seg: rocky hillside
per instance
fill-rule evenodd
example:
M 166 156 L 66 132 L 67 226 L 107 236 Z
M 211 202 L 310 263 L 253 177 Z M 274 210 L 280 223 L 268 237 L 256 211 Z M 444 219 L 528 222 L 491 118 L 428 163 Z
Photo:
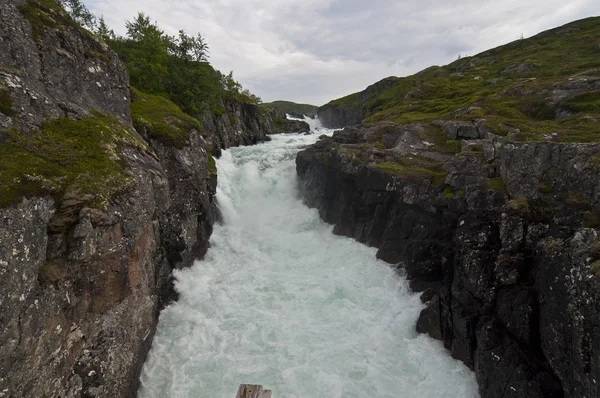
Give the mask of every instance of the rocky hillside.
M 152 340 L 159 310 L 172 296 L 171 269 L 187 266 L 204 255 L 217 213 L 213 198 L 216 186 L 216 168 L 211 153 L 230 146 L 260 142 L 272 129 L 272 120 L 254 105 L 231 102 L 224 104 L 225 111 L 199 122 L 168 100 L 130 89 L 127 71 L 114 53 L 101 41 L 75 23 L 51 0 L 12 0 L 0 2 L 0 126 L 0 368 L 0 396 L 122 397 L 135 395 L 140 370 Z
M 529 39 L 519 40 L 471 57 L 465 57 L 443 67 L 434 66 L 409 77 L 385 79 L 362 92 L 333 101 L 319 109 L 319 116 L 326 127 L 341 127 L 366 121 L 390 121 L 405 123 L 450 119 L 470 121 L 483 118 L 500 135 L 519 135 L 521 139 L 544 139 L 547 134 L 557 141 L 590 141 L 587 132 L 598 132 L 598 125 L 594 119 L 600 102 L 598 68 L 600 24 L 597 18 L 589 18 L 547 31 Z
M 289 114 L 294 117 L 301 118 L 305 115 L 314 118 L 318 111 L 318 107 L 313 105 L 305 104 L 301 104 L 288 101 L 275 101 L 273 102 L 260 104 L 265 107 L 277 109 L 285 114 Z
M 414 76 L 399 79 L 394 87 L 363 98 L 365 121 L 322 140 L 298 154 L 297 167 L 307 204 L 318 208 L 323 219 L 335 225 L 335 232 L 379 248 L 376 256 L 398 267 L 426 303 L 416 329 L 442 341 L 454 356 L 475 370 L 482 397 L 600 397 L 600 346 L 595 338 L 600 328 L 600 187 L 599 173 L 600 143 L 598 99 L 600 95 L 600 19 L 592 17 L 442 67 L 434 67 Z

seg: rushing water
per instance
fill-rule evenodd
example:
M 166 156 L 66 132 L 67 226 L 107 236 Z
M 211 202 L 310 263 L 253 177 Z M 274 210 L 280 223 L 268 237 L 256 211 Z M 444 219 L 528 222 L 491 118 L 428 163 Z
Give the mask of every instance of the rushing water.
M 314 135 L 275 136 L 270 143 L 225 151 L 218 162 L 219 180 L 217 198 L 225 222 L 215 227 L 205 261 L 195 263 L 192 268 L 175 272 L 180 299 L 162 312 L 153 345 L 141 377 L 140 397 L 185 397 L 234 398 L 239 383 L 260 384 L 273 390 L 273 398 L 402 397 L 477 397 L 474 375 L 461 363 L 452 359 L 440 343 L 415 332 L 415 323 L 422 306 L 417 295 L 410 292 L 405 281 L 385 264 L 375 259 L 375 250 L 350 239 L 333 235 L 331 227 L 320 220 L 316 210 L 305 207 L 299 197 L 294 161 L 297 151 L 303 146 L 314 142 L 324 130 Z

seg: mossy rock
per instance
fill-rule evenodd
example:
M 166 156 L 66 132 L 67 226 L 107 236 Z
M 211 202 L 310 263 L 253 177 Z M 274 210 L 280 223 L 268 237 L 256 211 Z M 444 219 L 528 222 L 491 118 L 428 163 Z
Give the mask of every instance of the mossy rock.
M 39 130 L 29 133 L 12 130 L 0 132 L 0 206 L 5 207 L 25 197 L 33 197 L 49 194 L 59 200 L 67 190 L 94 195 L 94 205 L 101 207 L 106 206 L 110 198 L 127 187 L 132 179 L 125 173 L 126 165 L 121 151 L 125 145 L 145 149 L 145 144 L 137 140 L 133 134 L 116 118 L 103 115 L 79 120 L 59 119 L 44 122 Z
M 195 118 L 186 114 L 175 104 L 167 99 L 160 96 L 152 95 L 143 93 L 135 88 L 131 88 L 132 95 L 131 112 L 134 125 L 140 132 L 145 128 L 150 136 L 166 145 L 181 148 L 188 144 L 189 134 L 192 129 L 202 132 L 204 131 L 203 125 Z
M 600 240 L 598 240 L 592 246 L 589 253 L 591 258 L 594 260 L 600 260 Z
M 91 59 L 97 59 L 101 60 L 105 62 L 109 62 L 110 61 L 107 55 L 100 52 L 89 49 L 85 50 L 84 54 L 86 58 Z
M 212 155 L 212 153 L 209 148 L 207 151 L 208 168 L 209 172 L 209 176 L 213 177 L 218 175 L 217 174 L 217 168 L 215 160 Z
M 498 178 L 493 178 L 486 180 L 485 185 L 488 189 L 497 193 L 500 194 L 506 195 L 507 193 L 507 189 L 505 184 L 502 178 L 500 177 L 496 177 Z
M 598 277 L 600 277 L 600 260 L 597 260 L 590 265 L 590 273 L 595 276 Z
M 23 5 L 19 6 L 19 11 L 31 23 L 33 37 L 36 42 L 40 42 L 41 33 L 46 29 L 51 29 L 56 31 L 61 35 L 65 28 L 72 27 L 82 31 L 86 31 L 77 22 L 73 20 L 57 2 L 53 0 L 27 0 Z
M 17 114 L 12 108 L 12 104 L 13 104 L 11 95 L 9 89 L 4 87 L 0 86 L 0 113 L 4 113 L 3 114 L 11 117 Z
M 511 200 L 507 202 L 507 207 L 522 217 L 528 217 L 531 213 L 529 205 L 529 201 L 524 197 L 519 197 L 519 198 Z
M 443 162 L 434 162 L 428 159 L 417 156 L 413 156 L 411 157 L 405 157 L 400 159 L 396 162 L 386 162 L 378 163 L 374 165 L 376 169 L 395 176 L 403 178 L 408 178 L 425 179 L 431 181 L 432 184 L 438 186 L 443 184 L 447 176 L 447 172 L 443 168 Z

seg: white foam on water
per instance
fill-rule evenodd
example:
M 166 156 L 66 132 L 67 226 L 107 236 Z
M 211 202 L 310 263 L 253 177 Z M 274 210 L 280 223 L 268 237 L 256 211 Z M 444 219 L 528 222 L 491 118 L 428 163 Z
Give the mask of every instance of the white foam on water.
M 175 272 L 180 299 L 162 311 L 152 347 L 142 373 L 139 397 L 189 397 L 234 398 L 239 384 L 260 384 L 273 391 L 273 398 L 430 397 L 478 397 L 475 376 L 463 364 L 452 359 L 440 342 L 415 332 L 415 323 L 423 307 L 417 295 L 410 292 L 406 281 L 386 264 L 375 259 L 376 250 L 346 238 L 333 235 L 331 226 L 321 221 L 316 210 L 304 207 L 299 195 L 294 158 L 300 148 L 317 140 L 316 136 L 278 135 L 270 143 L 227 150 L 217 162 L 219 175 L 217 198 L 224 217 L 224 224 L 215 226 L 206 258 L 189 269 Z

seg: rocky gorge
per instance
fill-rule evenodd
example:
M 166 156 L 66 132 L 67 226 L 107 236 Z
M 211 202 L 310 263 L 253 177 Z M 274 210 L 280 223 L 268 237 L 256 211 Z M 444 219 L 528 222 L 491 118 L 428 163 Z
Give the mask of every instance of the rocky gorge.
M 304 200 L 341 234 L 378 248 L 377 256 L 403 272 L 426 305 L 415 328 L 441 341 L 451 354 L 476 372 L 481 397 L 600 397 L 600 345 L 596 337 L 600 331 L 600 207 L 600 146 L 597 134 L 598 66 L 588 59 L 542 77 L 540 60 L 529 60 L 531 50 L 544 55 L 544 40 L 581 41 L 580 33 L 594 36 L 598 23 L 592 20 L 499 50 L 443 68 L 432 67 L 408 79 L 388 78 L 361 92 L 321 107 L 318 113 L 326 127 L 347 127 L 299 152 L 296 162 Z M 307 133 L 311 128 L 305 121 L 287 120 L 285 111 L 261 107 L 232 96 L 220 98 L 216 107 L 192 117 L 167 98 L 132 88 L 126 66 L 104 41 L 78 25 L 52 0 L 0 0 L 0 304 L 0 397 L 135 397 L 141 369 L 155 334 L 159 311 L 177 296 L 172 284 L 172 270 L 185 268 L 206 255 L 213 226 L 221 218 L 216 204 L 217 172 L 214 158 L 227 148 L 269 141 L 268 133 Z M 520 54 L 521 59 L 505 59 L 505 50 Z M 595 56 L 592 49 L 582 45 L 574 50 Z
M 397 267 L 426 304 L 415 327 L 441 341 L 454 357 L 475 370 L 481 397 L 600 397 L 600 348 L 597 337 L 600 331 L 599 172 L 600 145 L 597 138 L 597 108 L 571 107 L 571 102 L 598 98 L 598 69 L 572 62 L 549 78 L 538 62 L 537 70 L 520 67 L 535 52 L 539 60 L 565 44 L 583 49 L 586 41 L 577 35 L 598 35 L 598 18 L 591 18 L 486 52 L 443 68 L 433 67 L 413 76 L 399 79 L 386 90 L 375 92 L 374 88 L 334 101 L 318 110 L 326 126 L 339 127 L 349 122 L 356 124 L 322 139 L 298 154 L 296 164 L 305 203 L 318 209 L 322 219 L 335 225 L 334 232 L 378 248 L 377 257 Z M 504 112 L 502 106 L 516 110 Z
M 216 186 L 216 168 L 211 154 L 231 146 L 252 144 L 263 141 L 274 126 L 271 118 L 254 105 L 229 100 L 223 103 L 224 113 L 205 116 L 201 122 L 184 114 L 170 101 L 130 90 L 127 70 L 110 48 L 71 20 L 54 2 L 0 1 L 0 179 L 2 196 L 0 212 L 0 395 L 4 397 L 118 397 L 135 395 L 140 370 L 154 334 L 159 310 L 175 295 L 171 285 L 171 269 L 186 267 L 206 252 L 213 224 L 219 216 L 213 198 Z

